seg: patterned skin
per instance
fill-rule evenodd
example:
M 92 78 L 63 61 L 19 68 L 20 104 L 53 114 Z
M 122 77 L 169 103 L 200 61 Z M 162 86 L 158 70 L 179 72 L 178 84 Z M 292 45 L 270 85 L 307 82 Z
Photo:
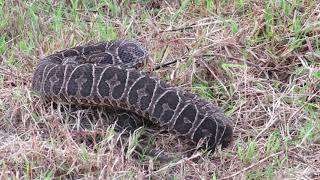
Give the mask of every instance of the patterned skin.
M 231 142 L 232 136 L 232 123 L 219 108 L 196 95 L 175 87 L 171 87 L 159 79 L 137 70 L 137 67 L 145 62 L 148 55 L 144 48 L 140 46 L 137 42 L 124 40 L 119 40 L 111 42 L 106 42 L 90 45 L 79 46 L 61 51 L 53 54 L 43 59 L 36 68 L 33 77 L 32 88 L 45 98 L 53 101 L 76 105 L 95 107 L 101 107 L 113 109 L 121 111 L 119 115 L 118 127 L 134 130 L 142 124 L 136 121 L 148 121 L 159 125 L 163 128 L 174 131 L 177 135 L 187 137 L 197 144 L 201 139 L 205 140 L 203 146 L 209 149 L 213 149 L 220 144 L 225 147 Z M 126 118 L 122 118 L 124 114 Z

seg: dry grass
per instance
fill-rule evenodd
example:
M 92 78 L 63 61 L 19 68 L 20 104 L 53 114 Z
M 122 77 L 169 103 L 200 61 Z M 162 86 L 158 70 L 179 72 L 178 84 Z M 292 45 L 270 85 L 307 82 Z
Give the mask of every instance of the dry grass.
M 108 1 L 69 0 L 62 4 L 57 1 L 20 1 L 0 0 L 0 158 L 0 178 L 31 179 L 72 178 L 93 179 L 97 178 L 128 179 L 158 178 L 179 179 L 313 179 L 320 179 L 320 49 L 319 45 L 320 29 L 320 5 L 315 1 L 301 0 L 233 1 L 191 0 L 177 1 L 142 1 L 138 3 L 127 1 Z M 196 152 L 191 156 L 169 163 L 143 157 L 135 158 L 131 151 L 126 151 L 117 145 L 118 137 L 111 129 L 105 129 L 100 141 L 89 146 L 76 140 L 73 130 L 60 121 L 62 116 L 52 108 L 43 106 L 38 96 L 30 91 L 32 72 L 39 59 L 55 51 L 84 43 L 115 39 L 118 38 L 131 38 L 139 41 L 150 51 L 150 61 L 145 70 L 150 71 L 155 65 L 177 59 L 177 63 L 153 72 L 157 76 L 171 84 L 197 93 L 223 108 L 235 123 L 233 143 L 226 149 L 211 153 Z M 176 139 L 173 135 L 158 133 L 154 139 L 156 147 L 176 154 L 187 148 L 183 140 Z M 94 130 L 88 133 L 94 134 Z

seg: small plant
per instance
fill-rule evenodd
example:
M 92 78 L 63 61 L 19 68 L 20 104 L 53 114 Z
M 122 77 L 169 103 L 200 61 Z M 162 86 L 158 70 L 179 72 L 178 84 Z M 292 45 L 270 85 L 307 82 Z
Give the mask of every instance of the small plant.
M 6 41 L 5 34 L 1 34 L 3 35 L 0 35 L 0 55 L 3 55 L 6 51 L 7 50 Z
M 281 144 L 279 132 L 275 131 L 277 132 L 273 132 L 269 137 L 267 142 L 265 146 L 266 150 L 266 154 L 270 154 L 278 152 L 281 148 Z
M 255 141 L 251 140 L 249 140 L 246 147 L 244 149 L 242 146 L 238 145 L 237 149 L 237 153 L 238 157 L 244 164 L 248 164 L 254 161 L 254 160 L 259 158 L 259 155 L 257 149 L 257 145 Z

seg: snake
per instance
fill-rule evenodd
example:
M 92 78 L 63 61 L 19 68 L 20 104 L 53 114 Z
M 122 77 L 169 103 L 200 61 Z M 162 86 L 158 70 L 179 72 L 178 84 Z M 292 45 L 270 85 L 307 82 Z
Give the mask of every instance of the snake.
M 139 42 L 132 40 L 120 39 L 118 40 L 101 42 L 77 46 L 56 52 L 41 59 L 35 68 L 32 80 L 32 89 L 40 94 L 41 98 L 56 102 L 74 105 L 107 109 L 112 109 L 118 112 L 117 124 L 120 128 L 133 130 L 141 126 L 140 121 L 147 121 L 171 132 L 179 137 L 184 137 L 196 144 L 201 142 L 201 146 L 207 149 L 214 149 L 219 145 L 226 148 L 232 140 L 233 130 L 233 125 L 231 118 L 227 117 L 221 109 L 198 95 L 185 90 L 181 88 L 172 86 L 159 78 L 142 71 L 139 68 L 145 64 L 149 56 L 145 48 Z

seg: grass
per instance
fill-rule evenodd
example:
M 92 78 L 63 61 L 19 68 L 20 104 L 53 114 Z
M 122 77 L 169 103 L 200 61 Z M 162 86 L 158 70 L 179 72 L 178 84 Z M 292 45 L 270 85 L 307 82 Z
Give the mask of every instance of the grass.
M 320 32 L 319 5 L 314 1 L 295 0 L 289 1 L 282 0 L 252 1 L 248 0 L 220 1 L 205 0 L 159 1 L 114 1 L 108 0 L 98 1 L 78 0 L 62 1 L 18 1 L 0 0 L 0 160 L 0 179 L 21 179 L 83 178 L 134 179 L 145 178 L 158 179 L 162 178 L 179 179 L 263 179 L 298 178 L 305 179 L 320 178 L 320 55 L 319 38 Z M 234 141 L 228 148 L 212 153 L 198 152 L 174 162 L 161 162 L 143 156 L 137 159 L 132 151 L 137 144 L 141 132 L 130 138 L 128 152 L 118 145 L 119 135 L 113 133 L 112 128 L 103 129 L 101 141 L 88 145 L 74 138 L 75 131 L 61 121 L 61 114 L 48 106 L 44 106 L 37 95 L 30 90 L 33 69 L 40 59 L 51 53 L 65 48 L 90 42 L 113 40 L 120 38 L 136 39 L 144 45 L 150 54 L 150 62 L 143 70 L 149 71 L 160 62 L 178 60 L 176 64 L 156 70 L 153 75 L 160 77 L 170 84 L 196 93 L 223 108 L 227 115 L 231 117 L 234 123 Z M 173 154 L 184 152 L 189 147 L 183 139 L 178 139 L 173 135 L 156 131 L 152 140 L 155 147 Z M 93 129 L 88 134 L 94 134 L 97 129 Z

